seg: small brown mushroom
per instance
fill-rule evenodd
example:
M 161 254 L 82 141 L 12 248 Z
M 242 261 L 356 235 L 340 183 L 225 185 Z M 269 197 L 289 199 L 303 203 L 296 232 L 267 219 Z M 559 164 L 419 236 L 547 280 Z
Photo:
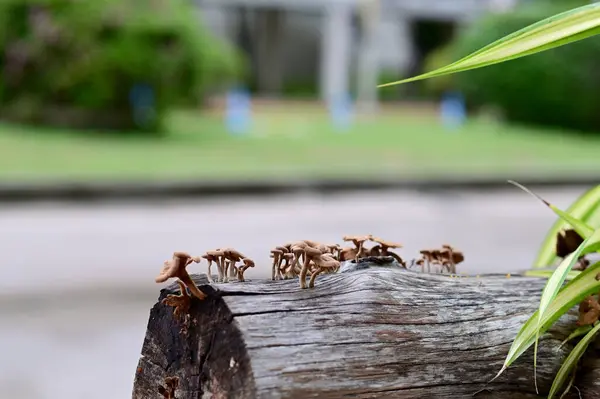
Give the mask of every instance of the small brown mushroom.
M 352 247 L 345 247 L 339 251 L 339 259 L 340 261 L 344 261 L 353 260 L 357 258 L 358 250 L 358 248 Z
M 351 241 L 356 246 L 357 250 L 355 260 L 358 260 L 360 258 L 365 256 L 364 249 L 364 243 L 372 239 L 372 235 L 366 235 L 364 236 L 345 236 L 343 237 L 343 241 Z
M 168 295 L 164 302 L 171 306 L 175 306 L 175 312 L 179 313 L 190 307 L 190 298 L 183 288 L 184 284 L 194 296 L 201 300 L 205 299 L 207 295 L 200 291 L 187 272 L 186 267 L 193 262 L 199 263 L 202 258 L 190 256 L 187 252 L 175 252 L 172 259 L 165 261 L 162 269 L 160 273 L 155 279 L 155 283 L 162 283 L 171 278 L 178 278 L 183 284 L 179 284 L 181 289 L 181 295 Z
M 225 282 L 228 282 L 230 277 L 238 276 L 238 269 L 236 263 L 247 257 L 238 251 L 232 248 L 226 248 L 222 250 L 225 258 L 228 262 L 225 266 L 224 272 L 225 274 Z
M 462 252 L 457 250 L 448 244 L 444 244 L 440 252 L 440 256 L 442 265 L 442 269 L 447 268 L 450 273 L 456 274 L 456 265 L 464 261 L 464 256 Z
M 414 265 L 419 266 L 420 266 L 422 271 L 424 271 L 424 268 L 425 260 L 423 257 L 418 259 L 414 262 Z
M 557 234 L 556 249 L 556 255 L 561 258 L 564 258 L 570 254 L 576 251 L 581 244 L 584 240 L 575 230 L 571 229 L 565 229 L 567 230 L 562 230 Z M 590 264 L 589 260 L 586 259 L 585 256 L 580 256 L 577 261 L 577 264 L 573 268 L 573 270 L 585 270 Z
M 273 258 L 272 273 L 272 280 L 277 280 L 279 279 L 281 275 L 280 268 L 281 263 L 281 259 L 284 253 L 283 251 L 277 248 L 270 251 L 270 257 Z
M 314 288 L 315 278 L 321 273 L 326 270 L 335 270 L 340 267 L 340 262 L 332 257 L 334 256 L 323 254 L 319 256 L 312 259 L 316 267 L 311 273 L 311 276 L 309 282 L 309 288 Z
M 300 287 L 303 289 L 307 288 L 306 285 L 306 278 L 309 268 L 310 262 L 317 258 L 323 254 L 318 249 L 308 246 L 303 249 L 304 255 L 304 261 L 300 273 L 299 277 L 300 281 Z
M 208 263 L 208 278 L 209 282 L 213 283 L 212 275 L 211 270 L 212 262 L 214 261 L 216 263 L 218 271 L 218 277 L 217 281 L 219 282 L 223 281 L 224 277 L 224 268 L 223 263 L 224 259 L 224 255 L 223 251 L 216 249 L 218 250 L 208 251 L 201 257 L 207 259 Z
M 575 230 L 571 229 L 565 229 L 567 230 L 562 230 L 557 234 L 556 249 L 556 255 L 561 258 L 563 258 L 576 251 L 581 244 L 584 240 Z
M 328 250 L 328 252 L 332 254 L 335 259 L 339 260 L 339 254 L 341 250 L 341 246 L 338 244 L 327 244 L 326 246 Z
M 295 271 L 298 270 L 296 274 L 300 273 L 301 266 L 300 262 L 305 260 L 304 248 L 309 247 L 306 243 L 302 241 L 291 244 L 290 250 L 294 255 L 291 268 L 292 267 Z
M 392 249 L 404 247 L 400 244 L 386 241 L 380 238 L 372 237 L 372 241 L 379 243 L 371 249 L 371 256 L 392 256 L 400 264 L 406 269 L 406 264 L 400 256 L 393 252 L 388 249 L 393 248 Z M 377 248 L 378 255 L 374 255 L 374 250 Z
M 186 287 L 181 280 L 177 280 L 177 284 L 179 285 L 180 289 L 180 295 L 170 294 L 165 297 L 160 303 L 164 304 L 168 306 L 174 307 L 173 315 L 178 319 L 182 319 L 189 309 L 191 304 L 191 299 L 187 292 Z
M 244 277 L 244 273 L 248 268 L 252 267 L 256 266 L 255 265 L 254 261 L 249 258 L 243 258 L 242 261 L 244 265 L 239 267 L 237 270 L 238 281 L 242 281 L 241 282 L 245 281 Z
M 429 272 L 431 263 L 435 260 L 434 255 L 434 251 L 432 250 L 421 250 L 420 253 L 424 262 L 421 264 L 422 268 L 421 272 L 424 272 L 424 266 L 427 265 L 427 268 Z
M 582 326 L 587 325 L 591 325 L 595 323 L 599 320 L 600 316 L 600 305 L 597 299 L 593 296 L 589 296 L 580 303 L 579 310 L 579 318 L 576 325 Z
M 279 269 L 284 279 L 294 278 L 297 274 L 296 275 L 295 270 L 292 266 L 292 262 L 294 258 L 294 254 L 292 253 L 285 253 L 281 256 L 285 262 Z
M 403 247 L 401 244 L 385 241 L 383 239 L 375 237 L 372 237 L 371 240 L 379 244 L 381 248 L 381 252 L 382 256 L 387 256 L 388 254 L 388 249 L 390 248 L 394 249 Z

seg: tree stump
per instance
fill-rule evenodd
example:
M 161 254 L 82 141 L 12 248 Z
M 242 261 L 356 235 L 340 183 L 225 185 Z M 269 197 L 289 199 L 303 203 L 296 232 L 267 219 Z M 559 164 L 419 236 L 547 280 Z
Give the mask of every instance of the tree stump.
M 508 398 L 537 398 L 533 378 L 533 349 L 529 350 L 495 381 L 488 383 L 501 368 L 510 346 L 520 327 L 537 308 L 545 279 L 518 276 L 494 275 L 454 278 L 447 275 L 427 274 L 372 264 L 349 272 L 319 276 L 314 289 L 300 289 L 297 279 L 280 281 L 262 280 L 209 285 L 205 275 L 193 276 L 200 289 L 209 295 L 205 301 L 194 299 L 185 319 L 175 319 L 172 308 L 159 302 L 167 295 L 180 292 L 176 283 L 161 291 L 158 302 L 152 307 L 134 383 L 133 399 L 252 398 Z M 540 395 L 547 394 L 561 363 L 573 347 L 572 342 L 558 348 L 574 327 L 578 312 L 574 309 L 539 339 L 537 376 Z M 592 344 L 577 373 L 576 385 L 584 398 L 600 398 L 600 362 L 595 360 L 597 349 Z M 576 388 L 567 397 L 578 397 Z

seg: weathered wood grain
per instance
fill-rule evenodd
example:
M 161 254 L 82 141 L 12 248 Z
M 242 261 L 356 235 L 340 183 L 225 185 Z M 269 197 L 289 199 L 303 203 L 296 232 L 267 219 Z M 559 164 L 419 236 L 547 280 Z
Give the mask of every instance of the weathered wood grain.
M 465 398 L 472 397 L 491 398 L 537 398 L 533 381 L 533 350 L 529 351 L 493 383 L 486 384 L 500 369 L 512 341 L 522 324 L 536 309 L 545 280 L 535 278 L 496 276 L 453 278 L 390 268 L 375 267 L 346 273 L 320 276 L 314 289 L 300 290 L 297 280 L 277 281 L 257 281 L 209 285 L 205 276 L 193 276 L 201 289 L 210 295 L 204 302 L 194 299 L 187 323 L 175 321 L 171 308 L 159 303 L 167 294 L 177 292 L 175 284 L 161 291 L 158 303 L 152 308 L 133 389 L 133 399 L 164 398 L 159 389 L 167 377 L 179 377 L 175 399 L 205 398 Z M 569 344 L 559 350 L 559 344 L 573 328 L 577 313 L 572 312 L 542 337 L 539 348 L 537 377 L 541 395 L 547 393 L 561 362 L 572 348 Z M 589 355 L 577 375 L 577 385 L 585 398 L 600 398 L 600 362 Z

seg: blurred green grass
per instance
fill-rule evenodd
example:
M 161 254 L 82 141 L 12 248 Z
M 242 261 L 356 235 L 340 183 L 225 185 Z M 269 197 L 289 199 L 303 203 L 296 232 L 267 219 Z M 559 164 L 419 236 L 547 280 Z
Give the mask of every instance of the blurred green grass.
M 457 131 L 444 130 L 434 114 L 405 112 L 383 113 L 376 117 L 358 119 L 348 132 L 335 132 L 325 112 L 310 112 L 283 107 L 274 112 L 256 112 L 251 134 L 237 137 L 227 134 L 222 118 L 218 113 L 176 112 L 169 119 L 169 134 L 164 138 L 132 136 L 119 137 L 111 134 L 72 132 L 0 124 L 0 180 L 139 180 L 162 179 L 244 180 L 276 178 L 401 178 L 508 176 L 529 176 L 540 177 L 592 172 L 600 166 L 597 151 L 600 146 L 600 137 L 584 137 L 564 131 L 551 132 L 529 127 L 509 126 L 482 119 L 473 119 Z

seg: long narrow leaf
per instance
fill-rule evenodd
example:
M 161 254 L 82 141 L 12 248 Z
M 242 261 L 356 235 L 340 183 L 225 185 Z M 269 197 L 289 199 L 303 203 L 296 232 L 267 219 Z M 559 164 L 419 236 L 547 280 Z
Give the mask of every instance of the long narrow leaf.
M 592 235 L 582 242 L 576 251 L 567 256 L 561 263 L 550 277 L 543 291 L 539 307 L 537 331 L 535 339 L 534 358 L 534 380 L 536 392 L 538 394 L 537 379 L 537 353 L 540 327 L 545 313 L 550 304 L 554 299 L 563 285 L 568 274 L 577 261 L 581 253 L 586 247 L 589 241 L 596 237 Z M 600 229 L 595 233 L 600 239 Z
M 581 326 L 576 329 L 564 340 L 563 341 L 559 347 L 559 349 L 567 343 L 572 340 L 582 335 L 584 335 L 588 333 L 593 327 L 594 326 L 588 325 L 583 325 L 585 326 Z
M 554 273 L 555 269 L 545 270 L 547 269 L 541 270 L 543 269 L 536 269 L 534 270 L 528 270 L 523 273 L 524 276 L 529 277 L 533 277 L 548 278 Z M 566 280 L 569 281 L 573 279 L 581 273 L 580 271 L 573 271 L 573 270 L 567 274 Z
M 533 54 L 593 36 L 600 33 L 600 4 L 595 3 L 570 10 L 540 21 L 502 38 L 479 50 L 451 64 L 427 73 L 399 81 L 383 84 L 377 87 L 385 87 L 475 69 L 511 60 Z
M 585 239 L 589 237 L 593 234 L 595 229 L 579 219 L 560 209 L 547 201 L 540 196 L 529 189 L 518 183 L 514 181 L 510 180 L 508 182 L 516 186 L 532 196 L 536 198 L 542 202 L 546 205 L 555 213 L 566 222 L 571 225 L 576 232 Z
M 593 235 L 585 239 L 576 251 L 567 256 L 561 263 L 549 279 L 542 293 L 538 310 L 539 311 L 538 322 L 538 329 L 542 322 L 544 315 L 550 304 L 554 299 L 563 285 L 568 274 L 577 261 L 580 255 L 592 239 L 600 239 L 600 229 L 597 229 Z
M 582 221 L 592 228 L 596 228 L 600 227 L 600 185 L 589 190 L 576 200 L 565 212 L 572 217 Z M 549 266 L 557 260 L 556 251 L 556 246 L 557 234 L 562 230 L 568 228 L 570 224 L 563 219 L 559 217 L 550 229 L 545 237 L 534 262 L 534 268 L 541 268 Z
M 535 341 L 537 334 L 542 335 L 551 327 L 554 322 L 589 295 L 597 292 L 600 288 L 600 282 L 596 278 L 597 274 L 600 273 L 600 261 L 589 267 L 561 289 L 556 297 L 547 309 L 543 316 L 541 326 L 539 323 L 539 310 L 535 312 L 523 325 L 516 336 L 510 348 L 502 368 L 495 378 L 496 378 L 524 353 Z
M 557 394 L 559 389 L 563 386 L 569 376 L 574 369 L 590 343 L 600 329 L 600 323 L 597 323 L 595 327 L 585 335 L 583 339 L 578 343 L 565 360 L 561 366 L 554 380 L 547 399 L 552 399 Z

